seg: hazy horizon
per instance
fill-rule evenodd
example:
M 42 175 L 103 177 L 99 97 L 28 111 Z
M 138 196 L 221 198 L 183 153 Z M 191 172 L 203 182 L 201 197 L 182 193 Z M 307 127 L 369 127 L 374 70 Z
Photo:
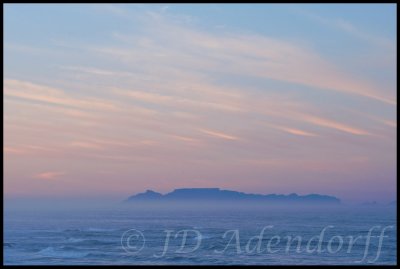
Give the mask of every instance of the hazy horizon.
M 51 209 L 49 208 L 60 206 L 65 209 L 71 209 L 83 206 L 87 209 L 99 207 L 112 207 L 119 206 L 129 198 L 138 194 L 145 193 L 149 188 L 141 191 L 129 193 L 124 196 L 119 194 L 99 196 L 98 195 L 86 196 L 79 196 L 81 195 L 63 197 L 57 196 L 40 196 L 42 197 L 34 196 L 31 197 L 27 196 L 18 196 L 4 197 L 5 209 L 25 208 L 29 210 L 33 208 L 40 209 Z M 369 200 L 368 199 L 361 201 L 351 201 L 343 200 L 341 197 L 333 195 L 329 195 L 337 198 L 340 200 L 340 204 L 334 206 L 388 206 L 393 202 L 397 202 L 396 198 L 393 200 L 387 202 L 383 201 Z M 244 192 L 246 194 L 257 194 L 266 195 L 270 194 L 285 195 L 291 195 L 293 192 L 282 193 Z M 154 189 L 150 190 L 164 195 L 181 188 L 175 188 L 165 192 L 160 192 Z M 312 194 L 327 195 L 324 193 L 303 193 L 305 194 L 294 193 L 300 195 L 307 195 Z M 261 207 L 269 205 L 266 203 L 261 205 Z M 128 207 L 133 205 L 133 203 L 127 205 Z M 243 192 L 239 190 L 232 190 L 234 191 Z M 220 189 L 221 190 L 229 190 L 227 189 Z M 160 204 L 155 203 L 156 206 Z M 293 204 L 289 205 L 293 207 Z

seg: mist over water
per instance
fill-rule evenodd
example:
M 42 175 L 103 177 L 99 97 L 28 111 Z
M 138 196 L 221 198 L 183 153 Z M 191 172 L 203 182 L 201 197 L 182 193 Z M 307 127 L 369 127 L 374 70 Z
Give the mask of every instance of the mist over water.
M 393 264 L 397 263 L 396 250 L 396 206 L 351 206 L 343 205 L 321 206 L 298 206 L 288 205 L 270 206 L 250 204 L 205 204 L 187 203 L 183 205 L 174 204 L 146 203 L 129 204 L 116 201 L 114 203 L 94 204 L 79 207 L 79 203 L 60 206 L 19 206 L 5 206 L 4 239 L 4 264 L 200 264 Z M 383 239 L 380 244 L 380 234 L 384 231 Z M 349 240 L 359 237 L 354 243 Z

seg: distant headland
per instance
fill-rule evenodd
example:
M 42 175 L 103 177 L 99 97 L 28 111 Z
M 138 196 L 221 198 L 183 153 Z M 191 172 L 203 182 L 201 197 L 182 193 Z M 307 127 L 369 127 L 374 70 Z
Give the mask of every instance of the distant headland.
M 300 195 L 293 193 L 288 195 L 276 194 L 252 194 L 229 190 L 222 190 L 219 188 L 180 188 L 166 194 L 162 194 L 148 189 L 146 192 L 134 195 L 125 200 L 127 202 L 179 202 L 224 202 L 238 202 L 242 203 L 251 202 L 273 204 L 312 204 L 316 205 L 329 204 L 339 204 L 341 200 L 333 196 L 317 194 Z

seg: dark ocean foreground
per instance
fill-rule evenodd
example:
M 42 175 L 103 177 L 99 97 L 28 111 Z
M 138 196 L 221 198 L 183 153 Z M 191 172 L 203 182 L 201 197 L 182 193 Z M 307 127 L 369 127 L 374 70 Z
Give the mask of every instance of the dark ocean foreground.
M 354 207 L 308 207 L 298 208 L 293 207 L 222 208 L 168 208 L 158 209 L 154 207 L 144 208 L 119 205 L 113 209 L 47 210 L 25 212 L 21 210 L 6 210 L 5 215 L 3 248 L 5 264 L 59 264 L 63 265 L 82 264 L 266 264 L 396 264 L 396 206 Z

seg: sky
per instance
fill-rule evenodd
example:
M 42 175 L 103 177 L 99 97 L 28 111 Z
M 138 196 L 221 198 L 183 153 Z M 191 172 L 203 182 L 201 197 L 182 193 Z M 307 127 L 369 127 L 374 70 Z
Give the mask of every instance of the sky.
M 104 197 L 123 199 L 133 194 L 149 189 L 164 193 L 176 188 L 193 187 L 215 187 L 252 193 L 306 194 L 313 193 L 333 195 L 346 202 L 376 201 L 386 203 L 396 199 L 396 134 L 397 130 L 396 59 L 396 6 L 392 4 L 250 4 L 173 4 L 169 5 L 147 4 L 4 4 L 4 69 L 3 92 L 4 116 L 4 193 L 6 198 L 64 198 L 84 199 Z

